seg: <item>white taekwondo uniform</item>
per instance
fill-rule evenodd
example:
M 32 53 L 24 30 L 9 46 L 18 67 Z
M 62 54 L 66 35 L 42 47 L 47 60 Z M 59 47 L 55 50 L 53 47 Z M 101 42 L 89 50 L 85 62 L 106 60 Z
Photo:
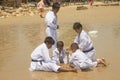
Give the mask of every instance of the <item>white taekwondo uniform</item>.
M 46 34 L 47 36 L 51 36 L 55 41 L 55 43 L 53 47 L 55 49 L 56 48 L 57 38 L 57 31 L 56 33 L 57 27 L 57 16 L 54 12 L 50 10 L 46 15 L 45 18 L 45 22 L 47 27 L 46 30 Z
M 56 63 L 51 59 L 49 54 L 49 50 L 46 45 L 45 43 L 44 43 L 40 45 L 32 52 L 31 57 L 32 60 L 31 63 L 29 70 L 32 71 L 40 70 L 47 71 L 51 71 L 58 72 L 58 68 L 59 70 L 60 66 L 56 65 Z
M 53 54 L 52 58 L 57 64 L 61 64 L 59 63 L 62 62 L 65 64 L 69 63 L 67 62 L 67 58 L 66 51 L 64 48 L 60 53 L 57 48 L 53 50 Z
M 93 44 L 90 38 L 87 33 L 83 30 L 82 30 L 80 34 L 77 35 L 74 41 L 74 42 L 78 44 L 79 48 L 91 59 L 93 59 L 96 53 L 95 48 L 94 50 Z
M 74 68 L 79 69 L 86 69 L 92 67 L 96 67 L 97 65 L 97 61 L 94 61 L 94 62 L 90 59 L 79 49 L 78 49 L 73 53 L 72 54 L 70 57 L 70 58 L 69 62 L 74 65 Z

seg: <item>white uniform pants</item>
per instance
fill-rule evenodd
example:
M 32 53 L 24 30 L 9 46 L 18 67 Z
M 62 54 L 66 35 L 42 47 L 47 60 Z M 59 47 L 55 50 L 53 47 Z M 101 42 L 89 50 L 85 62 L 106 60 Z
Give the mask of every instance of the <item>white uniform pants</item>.
M 40 71 L 38 70 L 45 71 L 51 71 L 58 72 L 58 69 L 61 67 L 59 66 L 54 63 L 48 62 L 49 63 L 42 62 L 42 64 L 39 62 L 31 62 L 31 64 L 29 70 L 32 71 Z
M 86 69 L 92 67 L 96 67 L 97 66 L 97 62 L 95 61 L 96 62 L 92 62 L 92 60 L 87 60 L 83 62 L 74 61 L 76 62 L 73 63 L 75 68 L 78 69 Z
M 57 38 L 57 34 L 56 30 L 52 29 L 49 27 L 47 27 L 46 31 L 46 35 L 49 36 L 50 36 L 54 39 L 55 43 L 53 46 L 53 50 L 54 49 L 56 48 Z

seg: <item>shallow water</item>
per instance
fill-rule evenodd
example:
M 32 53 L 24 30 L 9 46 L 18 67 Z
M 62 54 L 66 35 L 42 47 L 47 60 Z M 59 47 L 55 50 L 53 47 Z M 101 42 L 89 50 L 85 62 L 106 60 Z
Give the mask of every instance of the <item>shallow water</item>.
M 45 30 L 44 19 L 40 19 L 38 15 L 30 17 L 31 16 L 13 17 L 4 19 L 0 19 L 0 80 L 79 80 L 120 80 L 119 74 L 120 74 L 119 70 L 120 64 L 119 65 L 120 56 L 119 52 L 120 46 L 120 17 L 120 10 L 119 12 L 120 7 L 96 7 L 88 8 L 88 10 L 78 11 L 75 10 L 75 6 L 71 7 L 66 7 L 62 8 L 58 14 L 59 15 L 59 19 L 60 29 L 58 30 L 58 34 L 59 40 L 63 40 L 65 43 L 65 47 L 69 47 L 70 43 L 73 41 L 76 34 L 72 29 L 72 24 L 76 21 L 80 21 L 85 26 L 85 30 L 87 31 L 91 31 L 95 30 L 98 32 L 94 35 L 98 35 L 96 36 L 91 36 L 91 40 L 92 39 L 97 53 L 96 57 L 99 58 L 104 57 L 106 60 L 108 65 L 107 67 L 103 67 L 95 68 L 93 70 L 85 72 L 78 71 L 78 73 L 66 72 L 61 73 L 47 72 L 43 72 L 39 71 L 35 72 L 31 72 L 28 70 L 30 63 L 30 55 L 34 48 L 40 44 L 44 40 L 45 36 Z M 69 12 L 71 16 L 62 16 L 64 15 L 68 15 Z

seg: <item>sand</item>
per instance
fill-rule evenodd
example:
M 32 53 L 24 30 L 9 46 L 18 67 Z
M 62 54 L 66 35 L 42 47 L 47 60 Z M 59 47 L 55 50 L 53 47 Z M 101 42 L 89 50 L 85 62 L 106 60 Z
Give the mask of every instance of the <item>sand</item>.
M 76 35 L 75 31 L 72 30 L 72 27 L 73 23 L 77 21 L 82 23 L 86 32 L 95 31 L 98 33 L 94 33 L 90 34 L 92 41 L 93 39 L 94 46 L 96 50 L 96 58 L 99 58 L 104 57 L 109 65 L 107 67 L 103 67 L 95 68 L 93 70 L 85 72 L 78 71 L 78 73 L 74 73 L 70 72 L 66 73 L 66 72 L 59 73 L 49 72 L 43 72 L 39 71 L 35 72 L 31 72 L 28 70 L 30 63 L 30 55 L 34 48 L 38 46 L 38 45 L 42 43 L 45 37 L 45 28 L 44 18 L 40 18 L 39 15 L 29 16 L 10 17 L 4 19 L 0 19 L 0 80 L 120 80 L 119 74 L 120 74 L 119 70 L 120 66 L 120 61 L 119 63 L 120 57 L 119 51 L 120 47 L 120 10 L 120 6 L 94 6 L 92 7 L 88 6 L 88 9 L 82 10 L 76 10 L 76 6 L 70 6 L 66 7 L 62 7 L 59 12 L 58 15 L 58 20 L 60 28 L 58 31 L 58 38 L 59 40 L 63 40 L 65 44 L 65 48 L 69 47 L 70 45 L 73 41 Z

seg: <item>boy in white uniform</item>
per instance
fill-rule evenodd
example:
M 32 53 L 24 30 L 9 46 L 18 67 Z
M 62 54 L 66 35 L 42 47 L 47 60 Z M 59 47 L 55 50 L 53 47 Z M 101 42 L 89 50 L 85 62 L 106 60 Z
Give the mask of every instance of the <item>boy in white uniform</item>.
M 72 43 L 71 45 L 72 55 L 70 57 L 70 62 L 69 60 L 70 64 L 72 64 L 73 67 L 77 69 L 81 69 L 82 70 L 87 69 L 91 67 L 95 67 L 99 64 L 104 64 L 102 65 L 106 66 L 105 60 L 103 59 L 98 59 L 95 61 L 94 62 L 86 56 L 87 55 L 83 53 L 79 48 L 77 43 Z
M 45 18 L 45 22 L 47 27 L 46 30 L 46 34 L 47 36 L 51 36 L 55 41 L 55 43 L 53 47 L 54 50 L 56 48 L 57 38 L 57 32 L 56 31 L 58 28 L 59 27 L 57 23 L 57 12 L 58 12 L 60 8 L 60 4 L 56 3 L 53 3 L 52 7 L 52 11 L 51 9 L 46 15 Z
M 88 35 L 83 29 L 82 31 L 82 26 L 79 22 L 75 22 L 77 23 L 74 23 L 73 28 L 78 34 L 75 39 L 74 42 L 78 44 L 79 48 L 91 59 L 93 59 L 96 53 L 95 49 L 94 49 L 92 41 Z
M 53 55 L 52 59 L 58 64 L 63 63 L 63 64 L 67 64 L 68 63 L 67 60 L 68 62 L 67 57 L 66 50 L 64 49 L 64 45 L 63 41 L 58 41 L 57 44 L 57 48 L 53 50 Z
M 31 57 L 31 64 L 29 70 L 32 71 L 36 71 L 40 70 L 45 71 L 50 71 L 59 72 L 63 71 L 67 72 L 71 71 L 72 72 L 76 72 L 76 69 L 65 69 L 60 66 L 56 65 L 56 63 L 51 59 L 49 54 L 49 50 L 52 46 L 54 43 L 54 39 L 53 41 L 52 37 L 46 37 L 46 38 L 43 44 L 40 45 L 32 52 Z

